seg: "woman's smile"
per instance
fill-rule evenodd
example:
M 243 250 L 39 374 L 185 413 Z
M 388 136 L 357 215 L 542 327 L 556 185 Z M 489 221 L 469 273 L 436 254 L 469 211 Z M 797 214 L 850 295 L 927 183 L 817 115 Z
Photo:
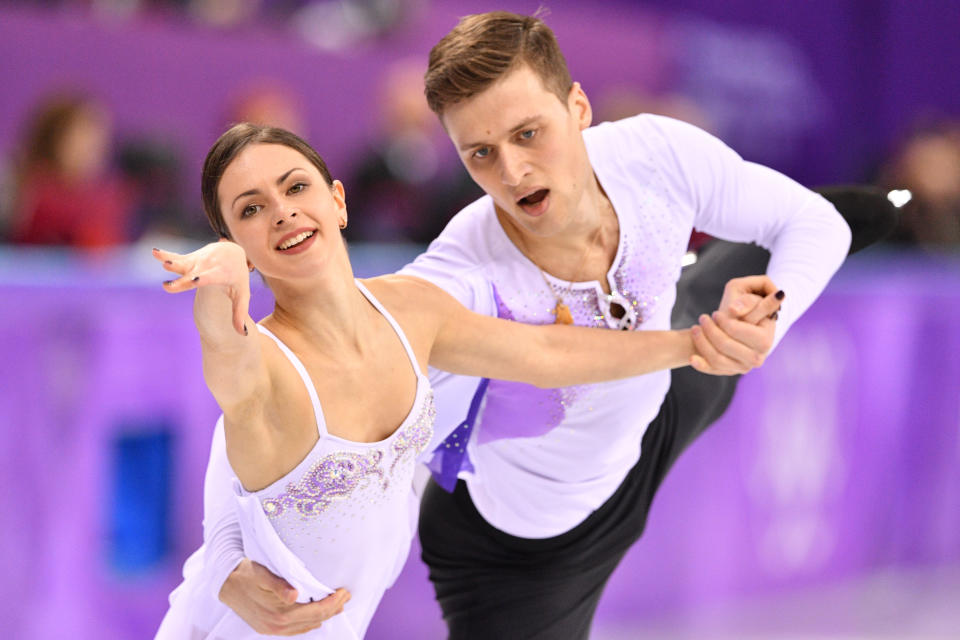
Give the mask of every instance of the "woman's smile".
M 277 251 L 289 254 L 304 252 L 315 241 L 318 231 L 314 228 L 299 228 L 284 235 L 276 246 Z

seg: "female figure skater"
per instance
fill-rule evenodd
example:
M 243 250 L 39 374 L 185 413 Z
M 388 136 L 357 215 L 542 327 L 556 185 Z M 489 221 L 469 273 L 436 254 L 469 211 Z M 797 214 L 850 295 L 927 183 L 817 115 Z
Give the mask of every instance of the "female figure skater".
M 228 458 L 235 475 L 236 505 L 246 554 L 295 586 L 302 602 L 323 598 L 336 591 L 326 585 L 346 586 L 352 596 L 343 611 L 306 636 L 312 638 L 361 638 L 383 593 L 398 575 L 408 552 L 417 505 L 411 486 L 416 458 L 430 440 L 434 411 L 426 364 L 456 373 L 526 382 L 547 387 L 589 383 L 686 365 L 696 353 L 689 331 L 614 332 L 556 325 L 530 326 L 471 313 L 439 288 L 416 278 L 394 275 L 355 281 L 340 231 L 348 224 L 343 184 L 332 179 L 323 160 L 307 143 L 285 130 L 243 124 L 231 128 L 214 144 L 205 161 L 201 183 L 205 212 L 222 239 L 185 256 L 155 249 L 153 255 L 180 278 L 163 283 L 171 294 L 196 289 L 194 315 L 201 340 L 205 380 L 222 410 Z M 171 607 L 156 637 L 235 639 L 261 637 L 232 611 L 189 578 L 171 595 Z M 258 269 L 275 297 L 275 311 L 257 324 L 248 316 L 249 272 Z M 771 294 L 753 311 L 761 317 L 776 310 L 780 302 Z

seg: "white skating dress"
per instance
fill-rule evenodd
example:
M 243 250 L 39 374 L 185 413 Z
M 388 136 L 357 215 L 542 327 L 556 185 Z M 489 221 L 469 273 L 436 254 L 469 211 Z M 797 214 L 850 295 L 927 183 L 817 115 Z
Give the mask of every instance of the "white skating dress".
M 405 420 L 391 436 L 374 444 L 350 441 L 329 434 L 314 386 L 300 360 L 276 336 L 258 325 L 259 330 L 273 339 L 294 366 L 309 391 L 320 438 L 307 456 L 289 473 L 263 490 L 248 492 L 234 479 L 235 504 L 242 531 L 245 555 L 285 579 L 298 590 L 300 603 L 321 599 L 342 585 L 352 596 L 342 613 L 328 620 L 320 628 L 298 637 L 311 640 L 358 640 L 362 637 L 385 590 L 394 582 L 405 562 L 414 530 L 418 502 L 411 485 L 418 456 L 430 441 L 436 411 L 428 378 L 422 374 L 409 343 L 396 321 L 360 282 L 358 288 L 394 328 L 408 356 L 417 379 L 415 400 Z M 199 573 L 202 557 L 195 553 L 184 566 L 184 581 L 170 596 L 171 606 L 156 636 L 158 640 L 243 640 L 262 637 L 204 587 Z

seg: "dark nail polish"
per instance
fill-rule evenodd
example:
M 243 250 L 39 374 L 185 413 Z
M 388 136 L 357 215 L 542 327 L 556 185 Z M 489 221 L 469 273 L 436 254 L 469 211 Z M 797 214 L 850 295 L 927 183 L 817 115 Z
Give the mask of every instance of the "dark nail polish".
M 776 311 L 769 315 L 768 317 L 772 320 L 777 320 L 779 315 L 779 311 Z
M 783 290 L 779 290 L 775 295 L 776 299 L 781 300 L 785 299 L 785 293 Z
M 169 285 L 173 283 L 175 281 L 173 280 L 167 280 L 162 283 L 165 285 Z
M 152 251 L 159 251 L 159 249 L 155 247 L 154 248 L 153 246 Z
M 195 276 L 197 277 L 192 278 L 192 282 L 197 282 L 199 280 L 199 276 Z
M 243 327 L 244 331 L 244 335 L 247 336 L 248 336 L 248 330 L 246 324 L 244 324 Z

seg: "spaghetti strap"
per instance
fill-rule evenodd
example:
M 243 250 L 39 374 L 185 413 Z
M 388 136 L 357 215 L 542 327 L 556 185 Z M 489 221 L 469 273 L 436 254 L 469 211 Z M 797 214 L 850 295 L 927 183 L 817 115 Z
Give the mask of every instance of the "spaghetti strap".
M 360 281 L 355 279 L 355 282 L 358 288 L 372 305 L 382 314 L 392 327 L 398 336 L 407 354 L 418 380 L 423 376 L 416 357 L 406 336 L 399 324 L 387 310 Z
M 322 437 L 327 435 L 324 416 L 315 387 L 305 367 L 297 356 L 276 336 L 266 328 L 256 323 L 256 325 L 259 331 L 272 339 L 292 364 L 300 376 L 308 392 L 314 411 L 318 433 Z

